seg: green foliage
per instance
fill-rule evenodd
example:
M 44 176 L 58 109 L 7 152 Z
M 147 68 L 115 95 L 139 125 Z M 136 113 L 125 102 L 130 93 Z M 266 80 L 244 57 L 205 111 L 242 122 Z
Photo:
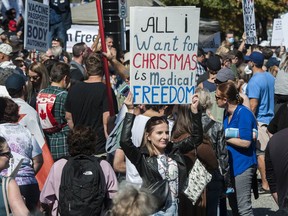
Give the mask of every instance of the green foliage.
M 162 0 L 162 2 L 168 6 L 196 6 L 201 8 L 201 17 L 206 18 L 214 19 L 219 21 L 220 25 L 221 31 L 224 32 L 228 30 L 233 30 L 237 35 L 241 36 L 243 32 L 243 23 L 242 4 L 242 0 Z M 261 24 L 265 23 L 269 20 L 273 20 L 273 18 L 277 18 L 280 14 L 288 11 L 286 0 L 255 0 L 255 12 L 256 22 Z M 266 26 L 262 29 L 266 30 Z

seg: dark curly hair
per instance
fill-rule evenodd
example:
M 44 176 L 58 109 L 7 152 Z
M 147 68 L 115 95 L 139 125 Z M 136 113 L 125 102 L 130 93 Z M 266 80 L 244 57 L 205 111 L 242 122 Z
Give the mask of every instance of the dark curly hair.
M 67 140 L 68 144 L 68 149 L 69 153 L 71 156 L 75 156 L 81 154 L 87 155 L 89 156 L 95 154 L 95 148 L 97 140 L 96 132 L 92 129 L 92 128 L 80 125 L 79 126 L 75 126 L 72 131 L 69 132 Z
M 17 104 L 12 100 L 8 98 L 4 97 L 0 97 L 0 123 L 14 123 L 18 122 L 20 116 L 19 115 L 19 108 Z

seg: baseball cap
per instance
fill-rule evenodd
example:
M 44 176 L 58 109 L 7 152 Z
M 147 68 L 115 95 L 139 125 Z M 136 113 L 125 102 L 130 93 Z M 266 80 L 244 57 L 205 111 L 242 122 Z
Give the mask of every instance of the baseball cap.
M 0 45 L 0 53 L 2 53 L 9 56 L 13 52 L 12 48 L 9 44 L 3 43 Z
M 221 64 L 220 57 L 218 56 L 212 56 L 207 60 L 206 64 L 209 69 L 213 71 L 217 71 L 221 69 Z
M 266 66 L 268 69 L 273 66 L 278 66 L 279 68 L 280 61 L 278 60 L 276 59 L 278 58 L 272 57 L 267 61 Z
M 248 60 L 254 62 L 256 65 L 261 66 L 263 65 L 264 61 L 264 55 L 262 53 L 255 51 L 253 52 L 252 52 L 248 58 Z
M 10 95 L 16 94 L 17 93 L 22 89 L 25 84 L 25 80 L 23 76 L 19 75 L 20 74 L 13 73 L 13 74 L 9 76 L 5 82 L 5 84 L 6 88 Z
M 270 42 L 266 40 L 265 40 L 261 41 L 261 43 L 259 45 L 259 46 L 264 47 L 269 47 L 270 46 Z
M 128 52 L 124 54 L 124 63 L 128 62 L 129 60 L 130 62 L 130 52 Z
M 235 80 L 235 76 L 233 71 L 230 69 L 226 67 L 218 71 L 218 74 L 217 72 L 215 83 L 223 83 L 228 81 L 229 80 L 233 80 L 233 81 Z

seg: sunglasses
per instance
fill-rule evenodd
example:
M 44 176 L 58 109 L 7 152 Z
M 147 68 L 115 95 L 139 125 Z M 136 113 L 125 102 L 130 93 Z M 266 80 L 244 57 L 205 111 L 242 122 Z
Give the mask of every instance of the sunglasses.
M 10 151 L 8 152 L 0 153 L 0 157 L 3 156 L 7 158 L 13 158 L 13 156 L 11 152 Z
M 29 79 L 32 80 L 38 80 L 40 77 L 36 75 L 37 76 L 29 76 Z
M 223 98 L 216 95 L 215 96 L 216 101 L 217 100 L 221 99 Z

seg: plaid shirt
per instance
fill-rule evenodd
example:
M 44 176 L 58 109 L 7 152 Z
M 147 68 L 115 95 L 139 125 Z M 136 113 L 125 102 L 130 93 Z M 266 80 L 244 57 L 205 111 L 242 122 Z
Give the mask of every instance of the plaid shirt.
M 204 67 L 198 62 L 197 63 L 197 67 L 196 78 L 196 82 L 198 80 L 199 76 L 204 74 L 205 72 L 206 74 L 206 71 Z
M 58 132 L 51 134 L 45 133 L 52 156 L 54 160 L 61 158 L 61 157 L 69 155 L 68 150 L 67 137 L 69 129 L 68 125 L 67 125 L 59 132 Z M 50 86 L 49 87 L 40 92 L 53 94 L 57 95 L 53 108 L 53 115 L 55 119 L 59 124 L 63 124 L 67 122 L 65 118 L 65 107 L 64 107 L 68 92 L 60 87 Z

